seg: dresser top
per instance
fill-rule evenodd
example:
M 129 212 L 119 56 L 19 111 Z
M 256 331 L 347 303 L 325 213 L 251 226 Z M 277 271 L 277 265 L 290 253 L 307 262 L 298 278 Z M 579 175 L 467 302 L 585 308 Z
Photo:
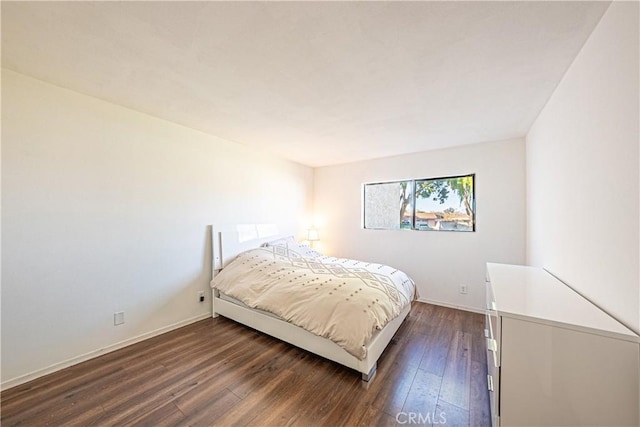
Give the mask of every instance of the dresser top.
M 540 268 L 514 265 L 487 263 L 487 270 L 497 310 L 500 315 L 551 324 L 556 324 L 599 334 L 612 335 L 639 342 L 640 338 L 634 333 L 614 318 L 606 313 L 546 271 Z

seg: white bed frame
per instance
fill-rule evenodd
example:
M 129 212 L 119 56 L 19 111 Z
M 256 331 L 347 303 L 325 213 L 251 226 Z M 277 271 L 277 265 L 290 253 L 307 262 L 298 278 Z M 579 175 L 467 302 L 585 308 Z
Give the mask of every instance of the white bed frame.
M 410 305 L 404 308 L 399 316 L 391 321 L 381 330 L 377 332 L 367 346 L 367 357 L 363 360 L 359 360 L 329 339 L 318 336 L 290 323 L 257 311 L 220 298 L 218 290 L 213 289 L 212 302 L 212 318 L 221 315 L 298 347 L 353 369 L 361 373 L 364 381 L 371 381 L 376 373 L 377 361 L 410 311 Z M 265 242 L 278 238 L 273 236 L 265 236 L 256 229 L 255 236 L 251 236 L 246 227 L 240 232 L 236 231 L 217 231 L 211 226 L 213 248 L 212 253 L 212 275 L 214 276 L 240 253 L 247 250 L 258 247 Z

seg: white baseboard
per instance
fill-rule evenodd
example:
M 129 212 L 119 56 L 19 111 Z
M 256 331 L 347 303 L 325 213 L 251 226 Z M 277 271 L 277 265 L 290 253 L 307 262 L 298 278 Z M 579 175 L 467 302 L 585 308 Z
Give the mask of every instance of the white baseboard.
M 455 305 L 429 299 L 420 297 L 417 301 L 434 305 L 436 305 L 456 309 L 472 312 L 474 313 L 485 314 L 486 312 L 485 310 L 472 307 Z
M 45 368 L 10 379 L 0 384 L 0 390 L 5 390 L 23 384 L 27 382 L 52 373 L 80 363 L 142 341 L 204 319 L 211 317 L 211 313 L 205 313 L 146 333 L 128 339 L 72 358 L 51 365 Z

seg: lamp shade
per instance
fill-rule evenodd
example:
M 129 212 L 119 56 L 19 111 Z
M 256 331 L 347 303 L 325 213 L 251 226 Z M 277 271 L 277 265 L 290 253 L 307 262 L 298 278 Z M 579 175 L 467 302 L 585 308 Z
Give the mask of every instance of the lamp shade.
M 309 228 L 307 231 L 307 240 L 310 241 L 318 241 L 319 239 L 319 237 L 317 229 L 313 228 Z

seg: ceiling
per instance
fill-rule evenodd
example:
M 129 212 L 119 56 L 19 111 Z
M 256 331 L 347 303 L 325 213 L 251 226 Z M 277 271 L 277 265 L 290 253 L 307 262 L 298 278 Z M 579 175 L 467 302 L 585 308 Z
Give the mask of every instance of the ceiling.
M 609 4 L 604 2 L 62 2 L 2 2 L 2 67 L 252 147 L 267 150 L 302 164 L 319 166 L 524 136 Z

